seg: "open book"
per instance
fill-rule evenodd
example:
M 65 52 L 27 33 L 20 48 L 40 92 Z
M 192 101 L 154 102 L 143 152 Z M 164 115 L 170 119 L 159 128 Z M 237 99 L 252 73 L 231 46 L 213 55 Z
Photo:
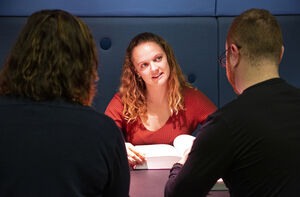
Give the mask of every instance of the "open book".
M 142 165 L 137 165 L 135 169 L 170 169 L 173 165 L 175 163 L 179 161 L 187 150 L 191 148 L 192 145 L 195 138 L 194 136 L 184 134 L 176 137 L 173 142 L 173 146 L 166 144 L 141 145 L 137 145 L 136 144 L 135 149 L 145 155 L 147 161 Z

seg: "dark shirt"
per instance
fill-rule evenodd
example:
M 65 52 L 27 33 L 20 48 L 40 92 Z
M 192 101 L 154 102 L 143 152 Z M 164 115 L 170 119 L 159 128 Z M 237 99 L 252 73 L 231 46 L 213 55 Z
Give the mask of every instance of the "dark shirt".
M 176 165 L 171 170 L 170 176 L 165 189 L 165 196 L 171 197 L 180 196 L 205 196 L 218 179 L 222 178 L 229 189 L 231 196 L 236 197 L 257 197 L 264 196 L 268 197 L 277 196 L 297 196 L 300 192 L 300 155 L 300 90 L 287 84 L 285 81 L 279 78 L 275 78 L 260 83 L 250 87 L 243 92 L 238 98 L 217 111 L 208 118 L 207 122 L 199 131 L 189 156 L 184 166 Z
M 108 196 L 115 197 L 128 196 L 129 190 L 129 170 L 126 151 L 123 139 L 119 130 L 112 119 L 87 107 L 62 101 L 44 102 L 35 102 L 23 99 L 18 99 L 11 97 L 0 97 L 0 197 L 103 197 Z

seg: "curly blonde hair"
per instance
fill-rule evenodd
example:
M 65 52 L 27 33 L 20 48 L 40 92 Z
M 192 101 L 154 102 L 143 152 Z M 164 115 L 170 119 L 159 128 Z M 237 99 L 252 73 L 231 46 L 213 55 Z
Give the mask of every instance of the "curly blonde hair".
M 137 74 L 134 66 L 132 62 L 132 52 L 135 47 L 142 43 L 149 42 L 153 42 L 159 45 L 165 52 L 170 69 L 170 75 L 168 81 L 168 85 L 169 89 L 168 96 L 169 107 L 172 114 L 184 109 L 184 100 L 182 91 L 184 87 L 191 87 L 191 85 L 186 81 L 179 65 L 176 60 L 175 56 L 172 49 L 168 43 L 164 39 L 159 36 L 149 32 L 145 32 L 137 35 L 132 39 L 126 51 L 125 60 L 124 58 L 121 80 L 120 92 L 122 101 L 124 106 L 123 113 L 125 120 L 134 122 L 139 117 L 144 117 L 147 119 L 146 115 L 147 109 L 147 105 L 144 104 L 147 102 L 146 93 L 146 86 L 144 81 Z

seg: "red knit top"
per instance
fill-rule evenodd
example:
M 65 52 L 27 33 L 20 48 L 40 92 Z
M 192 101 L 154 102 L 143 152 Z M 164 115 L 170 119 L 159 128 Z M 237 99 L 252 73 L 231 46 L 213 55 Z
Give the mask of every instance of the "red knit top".
M 181 134 L 192 134 L 199 124 L 204 123 L 208 115 L 215 111 L 216 109 L 215 105 L 200 91 L 193 88 L 186 88 L 183 93 L 184 97 L 184 102 L 185 110 L 180 110 L 177 115 L 173 114 L 161 128 L 155 131 L 150 131 L 145 128 L 140 118 L 133 122 L 128 123 L 124 118 L 122 113 L 123 109 L 123 104 L 120 97 L 120 93 L 115 94 L 106 109 L 105 114 L 112 118 L 123 132 L 126 141 L 132 143 L 133 145 L 148 144 L 172 144 L 175 137 Z

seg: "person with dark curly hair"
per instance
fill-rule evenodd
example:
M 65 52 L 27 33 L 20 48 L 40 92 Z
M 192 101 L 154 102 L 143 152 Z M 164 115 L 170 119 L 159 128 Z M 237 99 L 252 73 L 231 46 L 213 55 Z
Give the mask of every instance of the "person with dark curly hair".
M 170 45 L 161 37 L 152 33 L 146 32 L 137 35 L 132 39 L 126 51 L 121 79 L 120 92 L 115 95 L 107 107 L 105 114 L 111 117 L 121 129 L 125 137 L 129 163 L 132 165 L 141 164 L 146 161 L 143 155 L 135 149 L 134 145 L 145 144 L 172 144 L 175 137 L 181 134 L 192 134 L 199 124 L 203 124 L 207 116 L 216 110 L 215 105 L 200 91 L 193 87 L 186 81 Z
M 128 196 L 129 190 L 129 167 L 123 139 L 115 122 L 103 114 L 98 113 L 90 107 L 95 93 L 98 78 L 97 69 L 98 61 L 95 43 L 89 28 L 81 19 L 62 10 L 42 10 L 32 14 L 28 19 L 9 54 L 5 64 L 0 73 L 0 197 L 12 196 L 19 197 L 29 196 L 34 197 L 46 197 L 121 196 Z

